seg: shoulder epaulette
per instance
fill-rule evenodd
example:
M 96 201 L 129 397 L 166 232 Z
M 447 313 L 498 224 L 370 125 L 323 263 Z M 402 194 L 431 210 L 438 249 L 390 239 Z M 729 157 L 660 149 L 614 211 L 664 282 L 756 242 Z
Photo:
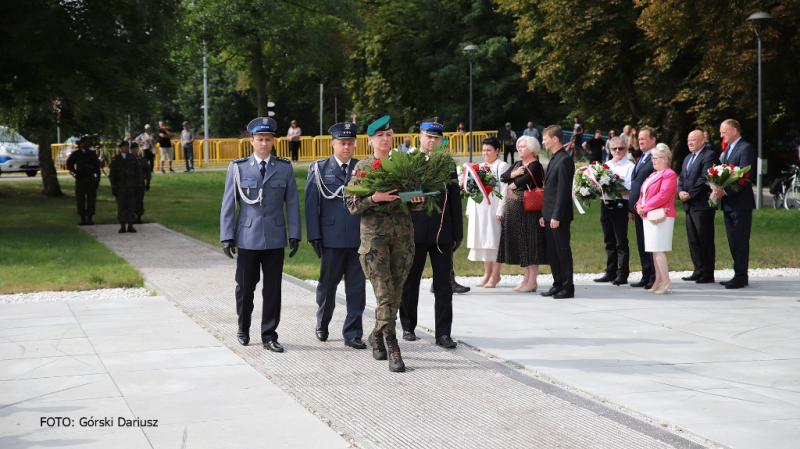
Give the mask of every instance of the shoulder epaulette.
M 232 161 L 232 164 L 235 163 L 243 162 L 249 159 L 249 157 L 242 157 L 244 158 L 239 158 Z
M 272 156 L 278 161 L 285 162 L 283 163 L 291 164 L 291 161 L 287 159 L 277 156 Z

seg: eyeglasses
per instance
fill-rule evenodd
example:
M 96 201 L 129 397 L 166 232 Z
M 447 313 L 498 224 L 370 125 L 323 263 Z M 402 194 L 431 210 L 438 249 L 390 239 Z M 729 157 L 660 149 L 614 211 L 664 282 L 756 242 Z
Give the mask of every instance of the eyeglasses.
M 625 150 L 625 147 L 612 147 L 611 150 L 614 151 L 621 151 Z

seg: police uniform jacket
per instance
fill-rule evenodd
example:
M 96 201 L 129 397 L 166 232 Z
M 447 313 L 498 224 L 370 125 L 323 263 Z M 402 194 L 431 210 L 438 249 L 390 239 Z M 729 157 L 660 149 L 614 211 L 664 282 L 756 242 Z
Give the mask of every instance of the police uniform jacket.
M 463 239 L 463 224 L 462 205 L 460 195 L 460 189 L 457 183 L 451 183 L 437 196 L 433 197 L 437 205 L 441 208 L 442 213 L 432 213 L 428 215 L 427 209 L 410 211 L 414 227 L 414 242 L 433 244 L 440 243 L 448 244 Z M 458 178 L 454 171 L 453 177 Z
M 349 161 L 346 175 L 333 155 L 329 158 L 318 160 L 310 168 L 305 188 L 305 211 L 307 235 L 308 241 L 321 239 L 323 247 L 334 248 L 358 248 L 360 244 L 360 214 L 353 215 L 349 212 L 345 203 L 343 189 L 334 199 L 326 199 L 322 194 L 330 195 L 349 182 L 358 159 L 353 158 Z M 318 187 L 318 178 L 322 181 L 323 189 L 321 193 Z
M 234 247 L 251 250 L 259 250 L 283 248 L 287 246 L 287 216 L 288 218 L 288 237 L 300 240 L 301 236 L 298 191 L 292 167 L 288 160 L 272 155 L 269 159 L 263 180 L 255 156 L 234 160 L 230 165 L 227 173 L 221 209 L 220 226 L 220 241 L 234 240 Z M 242 200 L 242 195 L 251 200 L 256 200 L 263 189 L 262 203 L 249 204 Z M 235 171 L 239 171 L 240 189 L 235 185 L 234 176 Z M 239 208 L 238 217 L 236 213 L 237 203 Z M 284 214 L 284 203 L 286 208 L 286 218 Z
M 99 159 L 95 151 L 88 149 L 85 152 L 79 148 L 71 153 L 66 162 L 67 168 L 75 177 L 79 179 L 94 178 L 99 181 L 101 174 Z

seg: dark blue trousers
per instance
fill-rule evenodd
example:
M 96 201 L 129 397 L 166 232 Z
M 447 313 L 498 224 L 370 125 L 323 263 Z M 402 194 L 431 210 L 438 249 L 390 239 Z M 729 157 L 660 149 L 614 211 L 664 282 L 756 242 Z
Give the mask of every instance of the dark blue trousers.
M 642 270 L 642 280 L 649 282 L 655 282 L 655 270 L 652 252 L 645 252 L 645 246 L 643 224 L 643 219 L 637 214 L 635 214 L 635 225 L 637 240 L 637 244 Z
M 321 261 L 319 283 L 316 292 L 316 300 L 318 305 L 316 329 L 327 329 L 332 317 L 336 302 L 336 293 L 338 285 L 344 276 L 347 312 L 342 331 L 344 340 L 363 337 L 362 316 L 366 305 L 365 278 L 360 262 L 357 248 L 333 248 L 323 247 Z

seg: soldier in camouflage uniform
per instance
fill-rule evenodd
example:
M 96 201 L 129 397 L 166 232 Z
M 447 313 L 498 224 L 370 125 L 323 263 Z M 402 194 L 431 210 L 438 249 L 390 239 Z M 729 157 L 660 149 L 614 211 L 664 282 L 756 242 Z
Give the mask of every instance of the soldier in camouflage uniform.
M 140 176 L 138 179 L 136 191 L 135 209 L 136 224 L 143 224 L 142 217 L 144 213 L 144 207 L 143 202 L 145 194 L 145 191 L 149 191 L 152 174 L 149 167 L 149 163 L 145 157 L 142 157 L 139 151 L 139 144 L 136 142 L 132 142 L 130 146 L 131 152 L 135 157 L 140 167 Z
M 96 195 L 97 189 L 100 183 L 101 173 L 100 164 L 96 152 L 90 149 L 90 137 L 85 135 L 80 138 L 79 143 L 80 148 L 72 152 L 67 159 L 66 164 L 70 173 L 75 179 L 75 194 L 77 202 L 77 211 L 81 218 L 79 225 L 93 225 L 92 217 L 95 213 Z
M 112 193 L 116 198 L 118 210 L 118 220 L 121 225 L 118 233 L 133 232 L 137 232 L 133 226 L 135 219 L 135 211 L 136 189 L 141 178 L 139 162 L 136 157 L 129 153 L 130 149 L 127 141 L 123 140 L 119 145 L 120 153 L 115 156 L 111 163 L 109 174 L 109 178 L 112 189 Z
M 376 299 L 376 324 L 368 339 L 373 351 L 373 357 L 377 360 L 389 360 L 389 371 L 402 373 L 405 369 L 396 336 L 396 320 L 400 305 L 403 286 L 413 261 L 414 249 L 413 225 L 410 216 L 402 212 L 379 212 L 374 209 L 380 203 L 400 200 L 393 190 L 388 192 L 376 192 L 371 195 L 361 197 L 352 195 L 347 198 L 347 207 L 351 214 L 361 214 L 361 245 L 358 250 L 360 262 L 365 275 L 372 284 Z M 367 131 L 370 144 L 374 150 L 373 154 L 359 161 L 354 168 L 354 173 L 364 171 L 377 160 L 388 158 L 393 142 L 393 133 L 389 115 L 385 116 L 370 124 Z M 424 198 L 416 198 L 411 202 L 422 203 Z M 357 176 L 353 176 L 350 185 L 356 184 Z

